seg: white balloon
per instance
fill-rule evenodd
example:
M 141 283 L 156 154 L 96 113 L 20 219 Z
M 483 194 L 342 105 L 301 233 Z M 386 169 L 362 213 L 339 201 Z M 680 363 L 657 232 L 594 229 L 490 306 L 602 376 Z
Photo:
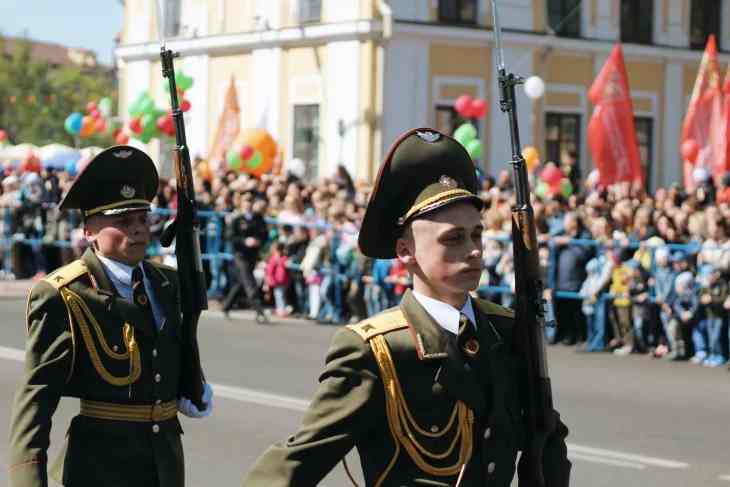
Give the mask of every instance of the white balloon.
M 292 158 L 287 165 L 287 170 L 293 175 L 301 179 L 304 177 L 306 170 L 306 166 L 303 160 L 296 158 Z
M 545 84 L 543 80 L 538 76 L 530 76 L 525 80 L 524 87 L 525 94 L 531 99 L 534 100 L 541 98 L 544 94 L 545 90 Z

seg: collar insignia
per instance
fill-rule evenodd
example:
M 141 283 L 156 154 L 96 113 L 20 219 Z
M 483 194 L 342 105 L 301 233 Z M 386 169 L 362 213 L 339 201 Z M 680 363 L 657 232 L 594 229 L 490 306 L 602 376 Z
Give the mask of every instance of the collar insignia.
M 453 189 L 457 187 L 458 187 L 458 185 L 457 181 L 449 176 L 445 175 L 440 176 L 438 183 L 450 189 Z
M 416 134 L 419 137 L 423 140 L 427 142 L 432 143 L 438 141 L 441 137 L 442 136 L 438 133 L 429 131 L 417 131 Z
M 131 150 L 121 150 L 113 152 L 113 155 L 118 158 L 125 159 L 129 158 L 133 153 L 133 151 Z
M 125 198 L 128 199 L 133 198 L 136 193 L 136 192 L 135 188 L 129 185 L 123 185 L 120 191 L 120 195 Z

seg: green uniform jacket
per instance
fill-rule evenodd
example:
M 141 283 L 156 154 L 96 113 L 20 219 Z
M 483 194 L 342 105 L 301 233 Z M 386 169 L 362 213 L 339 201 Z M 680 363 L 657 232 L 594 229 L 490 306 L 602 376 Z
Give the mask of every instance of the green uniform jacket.
M 387 311 L 383 314 L 337 331 L 327 356 L 325 369 L 320 378 L 320 385 L 306 413 L 300 430 L 284 442 L 272 446 L 261 456 L 243 481 L 245 487 L 315 486 L 354 446 L 358 450 L 366 485 L 372 487 L 393 459 L 395 444 L 387 419 L 383 381 L 372 349 L 367 339 L 381 333 L 386 339 L 406 402 L 416 422 L 423 430 L 437 433 L 446 427 L 457 399 L 462 401 L 474 411 L 473 452 L 461 483 L 463 487 L 508 487 L 515 473 L 516 456 L 523 444 L 524 430 L 516 379 L 518 359 L 510 353 L 514 318 L 511 311 L 483 300 L 474 300 L 480 349 L 474 367 L 467 365 L 453 339 L 426 312 L 411 293 L 407 291 L 400 305 L 400 312 Z M 568 430 L 558 418 L 556 432 L 548 439 L 544 452 L 544 472 L 547 487 L 569 486 L 570 469 L 565 442 Z M 382 486 L 455 486 L 456 476 L 439 476 L 428 474 L 417 467 L 402 447 Z M 423 446 L 433 452 L 446 452 L 453 435 L 439 438 L 420 438 Z M 452 465 L 457 457 L 458 446 L 455 453 L 443 461 L 443 465 Z
M 33 287 L 28 298 L 25 370 L 15 397 L 10 428 L 9 478 L 11 487 L 43 487 L 47 485 L 47 453 L 52 417 L 62 396 L 129 405 L 145 405 L 176 400 L 180 375 L 180 315 L 177 273 L 173 269 L 150 263 L 153 271 L 148 273 L 156 298 L 164 312 L 165 322 L 160 331 L 139 308 L 119 296 L 94 253 L 88 250 L 80 260 L 61 268 Z M 180 487 L 184 485 L 184 468 L 180 424 L 177 417 L 156 423 L 107 420 L 78 415 L 73 419 L 68 431 L 64 451 L 53 469 L 55 478 L 70 487 L 153 487 Z M 139 352 L 141 367 L 140 377 L 129 385 L 114 385 L 99 373 L 100 369 L 113 378 L 133 378 L 131 360 L 115 357 L 106 351 L 121 354 L 127 351 L 123 334 L 125 322 L 131 325 Z M 80 296 L 100 328 L 88 324 L 86 338 L 74 317 L 73 321 L 60 293 L 64 287 Z M 90 354 L 87 339 L 93 341 L 95 352 Z M 100 359 L 95 365 L 94 354 Z

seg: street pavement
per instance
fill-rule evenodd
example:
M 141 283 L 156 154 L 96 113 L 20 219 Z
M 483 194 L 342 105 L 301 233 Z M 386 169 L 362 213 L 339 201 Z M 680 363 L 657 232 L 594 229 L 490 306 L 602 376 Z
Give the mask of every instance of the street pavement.
M 708 369 L 684 363 L 671 363 L 641 356 L 617 357 L 607 354 L 580 354 L 559 345 L 550 349 L 549 356 L 555 405 L 570 428 L 569 449 L 573 465 L 572 486 L 660 486 L 665 487 L 730 486 L 730 464 L 728 453 L 730 442 L 730 374 L 724 369 Z M 284 439 L 296 430 L 315 385 L 334 327 L 293 320 L 257 326 L 246 312 L 235 314 L 236 321 L 226 321 L 219 312 L 206 312 L 201 320 L 200 339 L 206 373 L 216 392 L 214 416 L 203 420 L 183 419 L 188 487 L 239 485 L 243 474 L 270 443 Z M 7 426 L 14 388 L 22 368 L 25 300 L 19 299 L 0 299 L 0 416 L 7 418 L 0 422 L 0 455 L 7 460 Z M 70 419 L 78 411 L 78 401 L 64 398 L 55 417 L 50 455 L 54 459 Z M 339 465 L 320 485 L 342 487 L 350 484 Z M 362 485 L 356 452 L 348 454 L 349 465 Z M 6 471 L 0 471 L 0 484 L 7 485 Z

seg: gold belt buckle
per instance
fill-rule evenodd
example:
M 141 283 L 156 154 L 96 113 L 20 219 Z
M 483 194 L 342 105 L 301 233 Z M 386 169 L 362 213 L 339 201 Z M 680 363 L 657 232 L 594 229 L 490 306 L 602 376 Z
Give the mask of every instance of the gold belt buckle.
M 152 421 L 157 422 L 162 421 L 164 418 L 163 413 L 164 411 L 162 407 L 162 404 L 156 404 L 152 406 L 151 417 Z

